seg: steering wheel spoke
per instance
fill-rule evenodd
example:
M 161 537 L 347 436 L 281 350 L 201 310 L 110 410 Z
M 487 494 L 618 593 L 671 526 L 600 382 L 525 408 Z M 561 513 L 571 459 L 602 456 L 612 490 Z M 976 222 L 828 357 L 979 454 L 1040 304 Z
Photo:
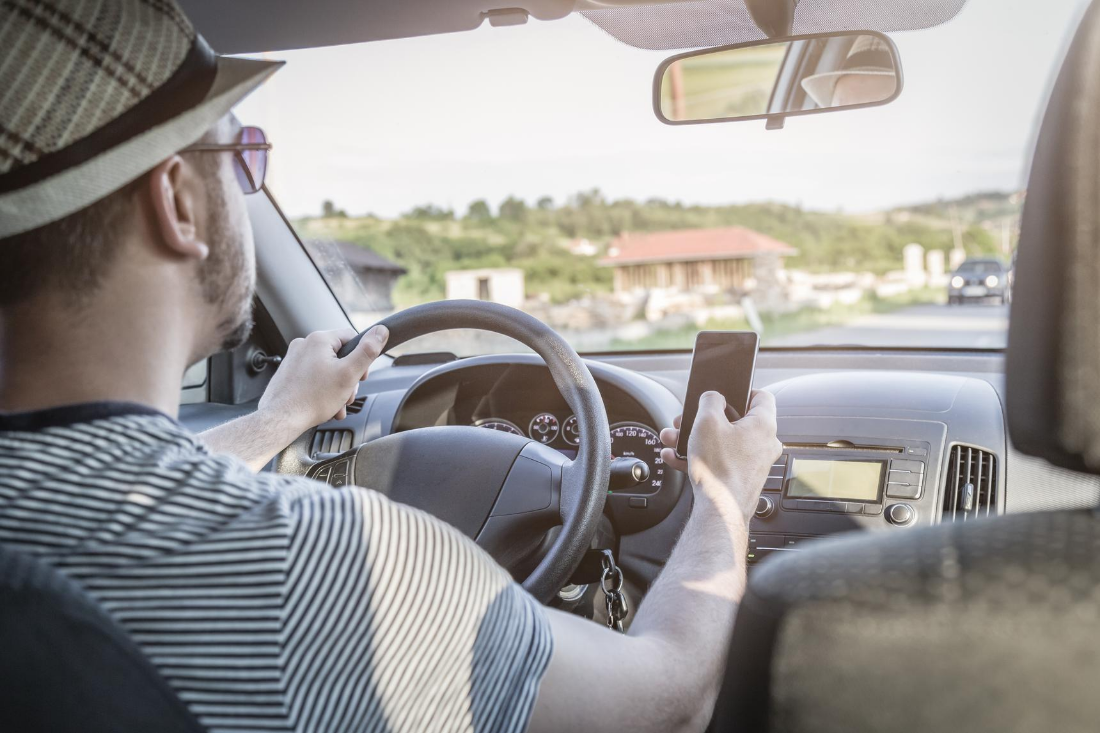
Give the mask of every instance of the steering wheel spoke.
M 478 544 L 503 566 L 513 571 L 531 556 L 549 530 L 562 524 L 561 499 L 563 473 L 570 463 L 561 453 L 531 440 L 523 448 L 510 469 L 488 518 L 476 537 Z

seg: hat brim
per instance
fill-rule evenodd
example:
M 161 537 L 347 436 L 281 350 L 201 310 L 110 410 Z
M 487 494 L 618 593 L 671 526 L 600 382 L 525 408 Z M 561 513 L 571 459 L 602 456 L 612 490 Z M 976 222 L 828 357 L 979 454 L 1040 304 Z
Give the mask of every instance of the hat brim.
M 121 188 L 183 148 L 195 142 L 239 102 L 275 72 L 284 62 L 218 56 L 216 75 L 205 97 L 197 104 L 175 117 L 93 157 L 85 162 L 28 186 L 0 195 L 0 239 L 35 229 L 73 214 Z
M 807 77 L 800 82 L 804 90 L 820 108 L 828 108 L 832 106 L 832 100 L 836 86 L 842 76 L 888 76 L 897 78 L 893 70 L 861 68 L 831 71 Z

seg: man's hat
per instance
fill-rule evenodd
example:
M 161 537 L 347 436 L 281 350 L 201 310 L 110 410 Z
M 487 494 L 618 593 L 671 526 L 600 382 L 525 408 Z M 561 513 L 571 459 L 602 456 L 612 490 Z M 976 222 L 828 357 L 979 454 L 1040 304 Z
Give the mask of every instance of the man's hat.
M 888 44 L 873 35 L 862 35 L 854 42 L 845 60 L 839 69 L 806 77 L 801 82 L 803 88 L 819 107 L 826 108 L 833 106 L 833 97 L 837 84 L 842 77 L 851 75 L 864 76 L 888 76 L 896 79 L 893 57 Z
M 32 230 L 75 213 L 122 187 L 199 138 L 245 96 L 261 84 L 282 63 L 216 56 L 173 0 L 4 0 L 0 5 L 0 238 Z

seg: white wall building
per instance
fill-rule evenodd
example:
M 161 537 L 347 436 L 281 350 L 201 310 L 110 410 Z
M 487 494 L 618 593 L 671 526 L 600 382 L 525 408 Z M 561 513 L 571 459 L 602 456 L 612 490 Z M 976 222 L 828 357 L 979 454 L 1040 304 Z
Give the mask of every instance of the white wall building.
M 488 301 L 520 309 L 525 301 L 525 287 L 523 270 L 516 268 L 493 268 L 474 270 L 455 270 L 446 272 L 446 299 L 468 299 Z
M 905 275 L 907 282 L 913 287 L 923 287 L 927 282 L 927 276 L 925 270 L 925 251 L 923 246 L 917 243 L 909 243 L 903 249 L 903 259 Z

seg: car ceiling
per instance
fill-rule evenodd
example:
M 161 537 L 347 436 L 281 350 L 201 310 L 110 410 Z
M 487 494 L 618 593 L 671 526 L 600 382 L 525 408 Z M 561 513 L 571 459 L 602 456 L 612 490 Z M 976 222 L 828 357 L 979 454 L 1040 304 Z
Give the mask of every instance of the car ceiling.
M 227 54 L 289 50 L 464 31 L 475 29 L 487 21 L 494 26 L 523 24 L 530 18 L 546 21 L 561 19 L 576 11 L 619 40 L 639 48 L 676 49 L 730 44 L 764 37 L 749 16 L 745 0 L 697 0 L 661 2 L 650 0 L 231 0 L 179 0 L 182 7 L 214 49 Z M 967 0 L 797 0 L 793 33 L 810 33 L 857 29 L 887 32 L 925 28 L 947 21 L 959 12 Z
M 529 16 L 541 20 L 561 19 L 571 13 L 577 3 L 572 0 L 397 0 L 217 0 L 181 0 L 181 6 L 213 48 L 222 53 L 246 53 L 316 47 L 462 31 L 477 28 L 487 19 L 498 24 L 513 24 Z

